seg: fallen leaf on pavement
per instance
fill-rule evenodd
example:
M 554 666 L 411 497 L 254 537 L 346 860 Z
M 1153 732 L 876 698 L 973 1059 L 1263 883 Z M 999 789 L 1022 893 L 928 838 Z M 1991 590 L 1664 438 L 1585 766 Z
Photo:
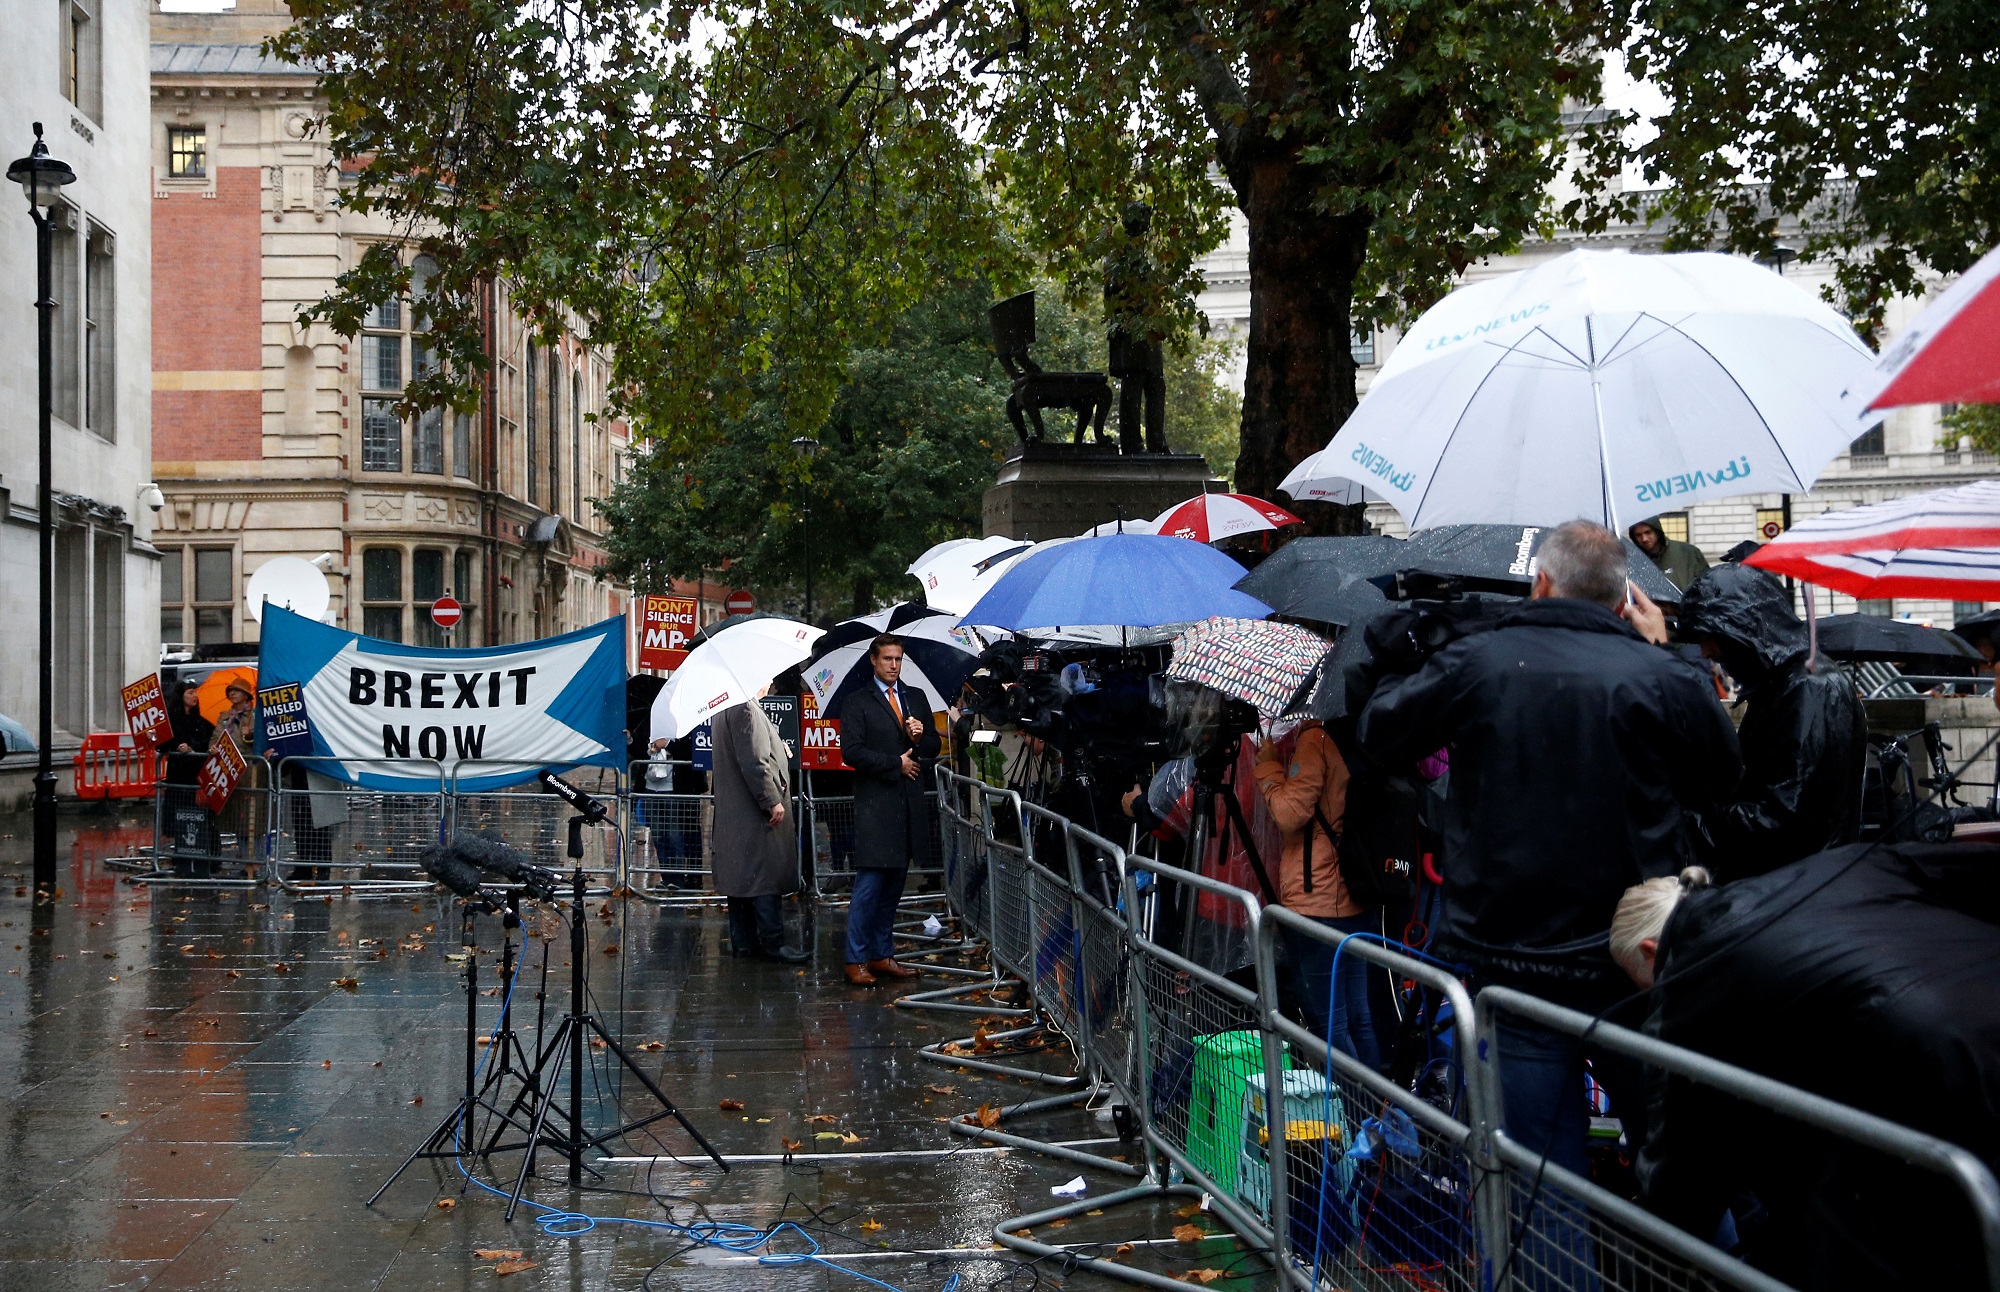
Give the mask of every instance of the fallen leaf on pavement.
M 719 1109 L 726 1111 L 742 1111 L 745 1107 L 744 1102 L 738 1099 L 726 1098 L 719 1102 Z
M 1120 1255 L 1131 1254 L 1135 1249 L 1134 1244 L 1128 1242 L 1119 1244 L 1114 1248 L 1114 1253 Z
M 494 1267 L 494 1272 L 497 1277 L 504 1277 L 537 1267 L 535 1262 L 523 1259 L 517 1259 L 504 1262 Z
M 484 1261 L 498 1261 L 522 1259 L 524 1255 L 523 1250 L 513 1249 L 475 1249 L 473 1254 L 476 1259 Z
M 828 1114 L 814 1114 L 806 1117 L 807 1124 L 833 1124 L 838 1120 L 835 1116 Z
M 1033 1238 L 1032 1229 L 1024 1227 L 1013 1232 L 1015 1236 L 1023 1238 Z
M 658 1041 L 652 1041 L 640 1044 L 637 1048 L 642 1051 L 660 1051 L 666 1048 L 664 1042 Z
M 781 1137 L 781 1143 L 785 1151 L 789 1153 L 794 1153 L 802 1150 L 804 1146 L 803 1142 L 784 1137 Z
M 424 1101 L 423 1096 L 419 1095 L 410 1100 L 410 1106 L 420 1106 Z
M 1224 1271 L 1212 1268 L 1192 1269 L 1177 1277 L 1181 1281 L 1193 1282 L 1197 1280 L 1203 1284 L 1207 1284 L 1224 1277 Z
M 975 1112 L 970 1120 L 974 1120 L 981 1127 L 987 1129 L 997 1128 L 1001 1120 L 1001 1110 L 989 1104 L 982 1103 Z
M 436 1200 L 435 1204 L 438 1209 L 447 1211 L 455 1209 L 457 1204 L 456 1199 L 450 1198 L 443 1198 Z
M 847 1133 L 839 1136 L 840 1142 L 847 1144 L 858 1144 L 864 1142 L 862 1137 L 854 1133 Z
M 333 980 L 333 985 L 351 993 L 357 991 L 360 984 L 358 978 L 352 977 L 343 977 Z
M 1186 1219 L 1200 1214 L 1202 1208 L 1197 1204 L 1191 1204 L 1178 1210 L 1174 1213 L 1177 1218 Z
M 814 1138 L 817 1140 L 839 1140 L 843 1138 L 839 1133 L 823 1131 L 815 1134 Z
M 872 1218 L 861 1221 L 858 1227 L 863 1233 L 873 1233 L 879 1231 L 884 1227 L 882 1223 Z
M 1193 1224 L 1183 1224 L 1175 1228 L 1172 1232 L 1174 1238 L 1178 1241 L 1185 1243 L 1194 1243 L 1202 1241 L 1208 1236 L 1206 1231 Z
M 957 1087 L 954 1085 L 931 1085 L 926 1088 L 933 1093 L 943 1095 L 953 1095 L 957 1093 Z

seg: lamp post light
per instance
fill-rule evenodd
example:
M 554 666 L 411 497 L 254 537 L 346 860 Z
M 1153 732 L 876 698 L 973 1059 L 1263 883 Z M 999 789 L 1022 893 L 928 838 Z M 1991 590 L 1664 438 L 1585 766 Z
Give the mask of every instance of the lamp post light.
M 53 611 L 52 370 L 53 364 L 52 211 L 61 189 L 78 178 L 67 164 L 49 156 L 40 121 L 33 124 L 35 143 L 29 156 L 12 162 L 6 177 L 22 186 L 37 232 L 38 410 L 39 481 L 37 503 L 39 542 L 39 689 L 38 768 L 34 781 L 33 836 L 33 876 L 36 902 L 52 901 L 56 885 L 56 779 L 52 762 L 53 724 Z
M 801 516 L 800 533 L 804 582 L 805 620 L 813 623 L 813 568 L 809 536 L 809 495 L 804 480 L 801 484 Z M 801 435 L 791 440 L 791 445 L 803 461 L 810 463 L 821 447 L 819 440 Z

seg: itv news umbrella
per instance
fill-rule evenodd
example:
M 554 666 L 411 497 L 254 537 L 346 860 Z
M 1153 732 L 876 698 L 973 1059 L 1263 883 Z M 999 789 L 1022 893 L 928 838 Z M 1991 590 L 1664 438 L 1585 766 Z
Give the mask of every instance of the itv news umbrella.
M 1191 540 L 1159 535 L 1113 534 L 1049 545 L 1015 564 L 962 618 L 962 624 L 1022 631 L 1074 626 L 1151 627 L 1195 622 L 1212 617 L 1263 618 L 1272 613 L 1268 605 L 1231 587 L 1245 571 L 1223 552 Z
M 1293 498 L 1308 498 L 1323 480 L 1359 482 L 1393 505 L 1413 530 L 1458 523 L 1547 525 L 1582 516 L 1621 532 L 1633 520 L 1700 501 L 1756 492 L 1802 492 L 1856 434 L 1839 394 L 1864 375 L 1873 357 L 1843 317 L 1798 285 L 1744 259 L 1709 253 L 1653 255 L 1578 250 L 1531 269 L 1462 287 L 1426 312 L 1400 341 L 1357 408 L 1324 451 L 1299 465 L 1280 487 Z

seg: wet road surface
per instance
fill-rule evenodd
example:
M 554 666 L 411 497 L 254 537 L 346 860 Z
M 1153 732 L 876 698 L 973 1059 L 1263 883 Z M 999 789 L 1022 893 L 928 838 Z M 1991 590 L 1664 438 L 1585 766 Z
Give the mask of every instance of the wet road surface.
M 894 988 L 853 989 L 841 977 L 838 909 L 789 909 L 793 940 L 812 940 L 816 961 L 805 969 L 730 956 L 721 912 L 593 901 L 588 924 L 593 1009 L 723 1155 L 796 1153 L 792 1162 L 744 1162 L 724 1175 L 670 1119 L 627 1134 L 605 1152 L 657 1161 L 604 1163 L 598 1189 L 569 1190 L 560 1159 L 544 1152 L 525 1196 L 546 1208 L 598 1217 L 545 1227 L 527 1206 L 508 1224 L 505 1198 L 467 1184 L 453 1159 L 416 1162 L 372 1209 L 365 1201 L 454 1107 L 463 1087 L 466 962 L 457 907 L 431 896 L 393 900 L 294 898 L 273 890 L 184 892 L 125 884 L 100 862 L 150 840 L 150 818 L 88 812 L 63 818 L 61 898 L 37 909 L 28 899 L 28 818 L 0 818 L 0 1292 L 122 1288 L 395 1289 L 893 1289 L 940 1292 L 956 1273 L 960 1289 L 1132 1286 L 992 1249 L 991 1225 L 1053 1204 L 1049 1189 L 1081 1173 L 1098 1194 L 1131 1181 L 1041 1156 L 979 1149 L 940 1123 L 977 1107 L 1039 1097 L 1048 1089 L 922 1061 L 918 1048 L 968 1031 L 965 1017 L 891 1009 Z M 1083 1243 L 1158 1273 L 1222 1270 L 1206 1287 L 1270 1287 L 1273 1280 L 1230 1239 L 1174 1242 L 1182 1204 L 1147 1203 L 1038 1233 L 1046 1242 Z M 551 1030 L 569 993 L 568 937 L 555 918 L 531 919 L 512 1003 L 531 1048 L 544 957 Z M 660 1110 L 603 1047 L 592 1047 L 584 1120 L 600 1130 Z M 487 916 L 476 922 L 482 1036 L 498 1018 L 500 926 Z M 1107 1122 L 1069 1110 L 1005 1128 L 1051 1140 L 1109 1136 Z M 477 1178 L 510 1188 L 519 1152 L 473 1167 Z M 683 1228 L 708 1222 L 748 1252 L 695 1244 Z M 769 1264 L 771 1254 L 816 1248 L 829 1260 Z M 497 1252 L 518 1252 L 531 1266 L 503 1276 Z M 783 1221 L 796 1223 L 760 1244 L 755 1234 Z M 855 1155 L 887 1151 L 935 1154 L 881 1159 Z

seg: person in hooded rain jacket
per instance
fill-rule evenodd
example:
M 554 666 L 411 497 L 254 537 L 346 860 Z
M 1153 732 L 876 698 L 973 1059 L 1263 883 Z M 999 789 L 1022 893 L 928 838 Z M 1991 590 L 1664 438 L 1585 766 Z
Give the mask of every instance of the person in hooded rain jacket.
M 2000 971 L 2000 848 L 1988 843 L 1847 845 L 1740 882 L 1705 888 L 1698 873 L 1636 887 L 1621 900 L 1612 931 L 1612 952 L 1639 986 L 1653 988 L 1648 1034 L 1957 1144 L 2000 1168 L 2000 994 L 1990 989 Z M 1735 1255 L 1792 1286 L 1814 1292 L 1985 1287 L 1986 1277 L 1976 1224 L 1956 1182 L 1692 1081 L 1672 1078 L 1659 1084 L 1636 1167 L 1645 1205 L 1692 1234 L 1736 1239 Z
M 1726 565 L 1704 575 L 1687 589 L 1679 611 L 1680 637 L 1700 643 L 1705 655 L 1720 662 L 1741 687 L 1747 706 L 1737 734 L 1746 771 L 1733 798 L 1702 817 L 1707 840 L 1705 860 L 1724 881 L 1757 875 L 1858 837 L 1867 723 L 1864 709 L 1847 677 L 1823 659 L 1808 661 L 1808 629 L 1793 613 L 1785 590 L 1775 577 L 1751 567 Z
M 1627 535 L 1654 563 L 1668 580 L 1684 591 L 1711 567 L 1700 549 L 1689 543 L 1667 537 L 1659 519 L 1652 517 L 1635 523 L 1628 528 Z

